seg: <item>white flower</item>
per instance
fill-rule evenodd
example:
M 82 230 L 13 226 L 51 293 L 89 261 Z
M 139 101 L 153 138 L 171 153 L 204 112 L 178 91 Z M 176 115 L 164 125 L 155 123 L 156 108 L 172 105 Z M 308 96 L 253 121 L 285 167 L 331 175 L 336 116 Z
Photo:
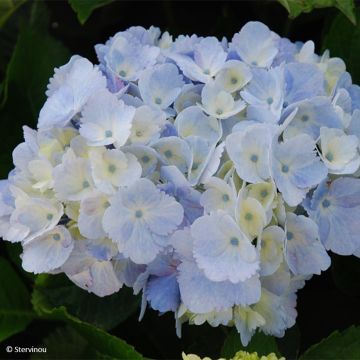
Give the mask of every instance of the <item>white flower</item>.
M 130 135 L 130 131 L 135 111 L 133 107 L 125 105 L 123 101 L 117 99 L 116 96 L 107 91 L 104 91 L 97 94 L 86 105 L 82 113 L 80 133 L 87 141 L 88 145 L 93 146 L 100 146 L 113 144 L 117 147 L 124 145 Z

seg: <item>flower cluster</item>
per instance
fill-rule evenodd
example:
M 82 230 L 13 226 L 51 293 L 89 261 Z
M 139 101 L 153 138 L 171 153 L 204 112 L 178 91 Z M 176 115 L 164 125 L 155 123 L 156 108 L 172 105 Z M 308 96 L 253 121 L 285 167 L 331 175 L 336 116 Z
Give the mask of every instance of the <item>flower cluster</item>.
M 284 357 L 278 358 L 277 357 L 274 353 L 270 353 L 269 355 L 265 356 L 264 355 L 259 357 L 260 356 L 256 353 L 258 352 L 250 353 L 243 351 L 238 351 L 233 358 L 229 359 L 232 360 L 285 360 L 285 358 Z M 211 360 L 211 358 L 207 357 L 202 358 L 195 354 L 190 354 L 186 355 L 185 353 L 182 353 L 182 359 L 185 360 Z M 220 360 L 225 360 L 227 359 L 221 358 L 217 359 Z
M 296 322 L 296 293 L 313 274 L 318 274 L 330 266 L 329 250 L 341 255 L 360 254 L 360 182 L 359 178 L 360 87 L 353 85 L 341 59 L 315 55 L 313 42 L 295 43 L 280 37 L 258 22 L 249 22 L 229 42 L 212 37 L 180 36 L 174 40 L 168 33 L 160 34 L 160 29 L 135 27 L 118 33 L 96 49 L 100 64 L 94 65 L 81 56 L 73 56 L 67 64 L 57 69 L 48 86 L 47 99 L 40 113 L 37 131 L 24 126 L 25 141 L 16 147 L 13 154 L 15 168 L 1 184 L 0 209 L 0 235 L 6 240 L 23 244 L 22 265 L 26 271 L 37 273 L 64 273 L 78 286 L 102 297 L 115 293 L 124 285 L 143 295 L 141 317 L 147 305 L 161 313 L 174 312 L 179 336 L 182 323 L 235 326 L 240 334 L 242 343 L 246 345 L 257 330 L 279 337 Z

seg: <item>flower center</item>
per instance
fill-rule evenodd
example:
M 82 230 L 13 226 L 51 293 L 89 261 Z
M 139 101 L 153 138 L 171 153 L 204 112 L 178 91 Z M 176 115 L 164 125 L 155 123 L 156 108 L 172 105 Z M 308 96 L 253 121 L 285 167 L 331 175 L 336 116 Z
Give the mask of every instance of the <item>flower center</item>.
M 322 202 L 322 206 L 325 208 L 328 208 L 331 204 L 331 203 L 328 199 L 324 199 Z
M 235 85 L 236 84 L 238 83 L 238 79 L 234 77 L 232 78 L 231 79 L 231 84 Z
M 112 135 L 113 135 L 111 130 L 106 130 L 105 132 L 105 136 L 108 137 L 112 137 Z
M 84 180 L 82 184 L 82 185 L 84 189 L 89 187 L 90 185 L 88 181 L 86 180 Z
M 157 105 L 161 105 L 162 101 L 162 99 L 158 97 L 156 99 L 155 97 L 155 102 Z
M 255 163 L 258 161 L 258 155 L 254 154 L 252 154 L 250 158 L 251 161 Z
M 136 218 L 142 218 L 143 214 L 142 210 L 136 210 L 135 215 Z
M 53 218 L 53 214 L 49 213 L 48 213 L 46 217 L 47 219 L 47 220 L 51 221 Z
M 171 158 L 173 155 L 171 150 L 166 150 L 164 153 L 165 157 L 167 158 Z
M 148 163 L 150 160 L 149 156 L 145 155 L 142 157 L 142 162 L 144 163 Z
M 294 238 L 294 234 L 291 232 L 287 232 L 287 240 L 292 240 Z
M 253 215 L 250 213 L 246 213 L 245 216 L 245 220 L 250 221 L 253 219 Z
M 222 199 L 224 202 L 228 202 L 229 201 L 229 197 L 228 194 L 223 194 Z
M 127 73 L 125 72 L 127 71 L 121 70 L 120 69 L 119 74 L 121 77 L 125 77 Z
M 59 241 L 61 237 L 60 236 L 59 234 L 54 234 L 53 236 L 53 240 L 58 241 Z
M 303 122 L 307 122 L 309 120 L 309 116 L 305 114 L 301 117 L 301 119 Z
M 289 172 L 289 168 L 288 165 L 283 164 L 281 169 L 283 173 L 288 173 Z
M 114 173 L 116 170 L 116 166 L 114 164 L 110 164 L 108 167 L 108 171 L 111 173 Z
M 264 198 L 268 196 L 268 191 L 264 189 L 264 190 L 261 191 L 260 195 L 263 199 Z
M 237 246 L 239 245 L 239 241 L 238 238 L 234 237 L 233 236 L 230 240 L 230 244 L 233 246 Z
M 267 102 L 270 106 L 273 102 L 273 98 L 272 97 L 268 97 L 267 100 Z
M 334 157 L 332 152 L 328 152 L 325 156 L 326 159 L 331 162 L 332 160 L 333 162 Z

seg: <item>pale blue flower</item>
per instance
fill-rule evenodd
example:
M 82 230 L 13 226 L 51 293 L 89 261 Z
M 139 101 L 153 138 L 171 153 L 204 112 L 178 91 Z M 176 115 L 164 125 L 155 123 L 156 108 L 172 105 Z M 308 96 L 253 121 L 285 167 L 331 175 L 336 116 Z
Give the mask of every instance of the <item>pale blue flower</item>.
M 229 135 L 226 140 L 226 149 L 230 158 L 234 163 L 237 172 L 240 177 L 247 182 L 256 183 L 265 181 L 270 178 L 270 152 L 274 134 L 274 128 L 264 124 L 254 124 L 246 127 L 245 131 L 237 131 Z
M 229 185 L 225 181 L 221 179 L 216 177 L 212 177 L 205 185 L 206 189 L 201 196 L 200 203 L 204 208 L 205 212 L 210 213 L 219 210 L 225 211 L 231 215 L 234 215 L 235 211 L 235 201 L 237 197 L 236 191 L 233 186 Z
M 221 124 L 215 117 L 204 114 L 202 110 L 197 106 L 190 106 L 185 109 L 179 113 L 175 120 L 174 124 L 177 130 L 179 136 L 185 139 L 192 136 L 196 136 L 201 137 L 206 139 L 212 143 L 216 143 L 220 139 L 222 131 L 221 130 Z
M 241 59 L 249 65 L 263 67 L 270 67 L 274 59 L 278 52 L 277 44 L 278 36 L 270 31 L 268 27 L 262 23 L 258 22 L 249 22 L 244 25 L 239 33 L 235 34 L 231 41 L 230 48 L 235 51 Z
M 290 269 L 294 275 L 304 275 L 319 274 L 330 266 L 331 260 L 321 242 L 319 241 L 318 228 L 314 221 L 302 215 L 298 216 L 291 213 L 287 213 L 286 222 L 286 232 L 285 258 Z
M 119 251 L 136 263 L 141 264 L 150 263 L 168 242 L 167 236 L 172 233 L 183 220 L 183 208 L 175 199 L 158 190 L 150 180 L 144 179 L 140 179 L 126 189 L 120 188 L 118 192 L 110 200 L 110 205 L 105 212 L 103 220 L 103 225 L 105 230 L 113 241 L 117 243 Z
M 168 55 L 179 67 L 185 76 L 191 80 L 206 83 L 212 79 L 220 70 L 225 62 L 227 55 L 220 43 L 215 37 L 208 37 L 201 40 L 196 44 L 195 43 L 192 57 L 175 53 Z
M 224 63 L 221 69 L 216 76 L 215 83 L 227 92 L 232 93 L 239 90 L 245 86 L 252 78 L 253 74 L 249 67 L 243 62 L 236 60 L 229 60 Z
M 315 64 L 299 63 L 293 62 L 285 65 L 285 72 L 286 92 L 284 106 L 287 106 L 295 102 L 296 102 L 318 96 L 324 95 L 325 91 L 325 81 L 324 76 Z
M 160 174 L 161 181 L 166 181 L 166 183 L 159 188 L 163 190 L 168 194 L 172 196 L 183 206 L 184 212 L 184 218 L 181 227 L 190 226 L 194 221 L 194 220 L 203 215 L 204 211 L 203 207 L 200 203 L 200 199 L 201 193 L 193 188 L 185 177 L 177 167 L 173 166 L 162 166 Z
M 29 196 L 22 190 L 11 185 L 10 190 L 15 201 L 15 210 L 11 213 L 7 230 L 4 235 L 4 239 L 13 242 L 21 242 L 26 243 L 38 237 L 51 230 L 56 226 L 63 214 L 63 205 L 54 199 L 42 198 L 37 197 L 35 198 Z
M 297 315 L 296 308 L 296 297 L 295 293 L 285 293 L 281 295 L 276 295 L 262 287 L 261 292 L 261 299 L 251 308 L 256 312 L 262 316 L 265 321 L 264 325 L 260 325 L 260 329 L 267 335 L 273 335 L 279 337 L 284 336 L 285 330 L 293 326 Z
M 166 110 L 175 100 L 180 93 L 184 83 L 177 67 L 173 64 L 167 63 L 168 64 L 163 64 L 143 72 L 140 77 L 138 85 L 141 97 L 145 104 L 161 110 Z
M 102 75 L 98 69 L 85 58 L 77 57 L 75 60 L 71 59 L 69 64 L 65 69 L 67 73 L 61 72 L 62 79 L 56 79 L 56 86 L 53 81 L 48 92 L 50 95 L 40 112 L 38 123 L 38 128 L 44 129 L 48 129 L 55 126 L 64 126 L 76 115 L 81 111 L 88 99 L 99 91 L 104 90 L 106 85 L 106 78 Z
M 260 295 L 260 282 L 258 277 L 254 276 L 245 281 L 234 284 L 229 281 L 219 281 L 215 282 L 208 279 L 193 261 L 184 260 L 178 267 L 178 279 L 181 297 L 184 304 L 191 312 L 202 314 L 214 311 L 222 311 L 234 305 L 248 305 L 256 303 L 259 299 Z
M 131 146 L 126 146 L 122 148 L 125 152 L 135 155 L 142 168 L 142 177 L 148 177 L 152 175 L 156 168 L 158 163 L 158 155 L 156 151 L 152 148 L 148 146 L 142 145 L 129 145 Z
M 324 180 L 315 191 L 310 201 L 305 204 L 308 213 L 311 219 L 318 223 L 320 238 L 326 249 L 341 255 L 352 255 L 360 246 L 360 239 L 359 235 L 360 225 L 360 180 L 353 178 L 339 178 L 335 180 Z
M 212 281 L 228 281 L 235 283 L 248 279 L 255 274 L 259 268 L 259 260 L 257 251 L 250 241 L 230 216 L 223 212 L 218 212 L 213 214 L 204 216 L 197 219 L 191 227 L 191 234 L 194 239 L 194 256 L 199 267 L 203 270 L 205 275 Z
M 329 173 L 336 174 L 352 174 L 358 170 L 360 164 L 359 147 L 359 139 L 354 135 L 346 135 L 343 130 L 337 129 L 331 129 L 322 127 L 320 130 L 320 142 L 323 162 L 327 166 Z
M 336 128 L 340 129 L 342 126 L 341 120 L 329 98 L 321 96 L 318 97 L 315 97 L 310 100 L 304 100 L 293 104 L 287 108 L 283 116 L 284 116 L 297 108 L 297 111 L 293 119 L 289 124 L 284 131 L 284 138 L 289 138 L 302 133 L 309 135 L 316 141 L 320 135 L 320 127 Z
M 291 206 L 296 206 L 304 199 L 308 191 L 320 183 L 327 176 L 327 170 L 325 166 L 316 155 L 315 150 L 315 143 L 309 135 L 302 134 L 280 143 L 275 142 L 273 145 L 272 160 L 272 174 L 277 187 L 282 194 L 286 203 Z
M 268 110 L 279 120 L 283 104 L 285 92 L 284 75 L 284 66 L 268 69 L 253 69 L 252 72 L 253 76 L 250 83 L 241 92 L 241 96 L 246 102 L 254 107 L 259 107 Z
M 201 94 L 202 105 L 199 105 L 206 113 L 219 119 L 226 119 L 239 113 L 246 107 L 245 103 L 240 99 L 235 100 L 232 94 L 222 89 L 217 83 L 213 81 L 206 84 L 203 88 Z
M 100 297 L 108 296 L 119 291 L 123 284 L 116 275 L 111 259 L 116 255 L 116 246 L 107 238 L 94 241 L 82 240 L 75 241 L 75 246 L 70 256 L 61 268 L 64 273 L 79 287 Z
M 83 109 L 80 128 L 80 133 L 86 140 L 89 146 L 101 146 L 113 144 L 117 147 L 119 147 L 125 144 L 130 135 L 132 123 L 135 113 L 135 107 L 125 105 L 122 100 L 118 100 L 116 96 L 107 91 L 104 91 L 97 94 Z
M 128 81 L 133 81 L 138 79 L 142 71 L 154 65 L 160 52 L 159 48 L 148 45 L 144 45 L 134 36 L 130 32 L 126 33 L 119 33 L 112 39 L 110 44 L 104 48 L 102 45 L 96 47 L 98 54 L 103 60 L 105 64 L 113 74 L 122 79 Z
M 22 266 L 25 271 L 32 272 L 36 274 L 41 273 L 45 273 L 56 269 L 62 266 L 69 257 L 74 247 L 74 242 L 70 233 L 64 226 L 56 226 L 51 230 L 36 237 L 31 240 L 26 242 L 23 247 L 23 254 L 21 255 L 22 261 Z
M 179 168 L 183 173 L 188 171 L 192 161 L 192 153 L 188 143 L 184 140 L 178 137 L 174 136 L 161 138 L 151 146 L 156 150 L 161 161 L 165 165 L 173 165 Z

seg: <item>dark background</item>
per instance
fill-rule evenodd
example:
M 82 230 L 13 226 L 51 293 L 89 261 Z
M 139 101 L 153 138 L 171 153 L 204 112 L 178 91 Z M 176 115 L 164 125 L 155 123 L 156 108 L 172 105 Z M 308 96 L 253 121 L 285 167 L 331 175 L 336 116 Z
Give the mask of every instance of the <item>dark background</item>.
M 323 37 L 330 23 L 338 13 L 335 9 L 316 10 L 308 14 L 304 14 L 294 20 L 290 20 L 286 10 L 275 1 L 158 1 L 118 1 L 95 11 L 85 25 L 80 25 L 71 7 L 64 1 L 46 1 L 50 16 L 50 33 L 67 47 L 72 54 L 79 54 L 97 62 L 93 46 L 98 43 L 103 43 L 112 35 L 133 25 L 148 27 L 152 25 L 160 27 L 162 31 L 166 30 L 175 36 L 182 34 L 193 34 L 231 38 L 247 21 L 258 20 L 263 22 L 280 35 L 288 37 L 293 41 L 313 40 L 319 53 Z M 360 325 L 359 297 L 360 293 L 359 259 L 333 256 L 333 266 L 320 276 L 314 276 L 298 294 L 298 309 L 297 329 L 290 330 L 295 338 L 300 334 L 300 353 L 337 329 L 342 330 L 353 324 Z M 214 329 L 206 325 L 199 327 L 184 325 L 182 339 L 176 338 L 173 314 L 166 314 L 160 317 L 153 310 L 147 310 L 144 320 L 138 324 L 136 314 L 111 331 L 134 346 L 141 353 L 148 357 L 159 359 L 178 358 L 183 350 L 197 352 L 202 355 L 219 356 L 221 346 L 227 333 L 227 329 L 221 328 Z M 5 343 L 14 346 L 34 346 L 42 343 L 42 339 L 58 324 L 53 322 L 38 321 L 32 323 L 25 332 L 12 337 Z M 22 139 L 22 129 L 16 122 L 11 129 L 12 136 L 7 139 L 13 149 Z M 23 123 L 35 127 L 34 119 L 26 118 Z M 11 153 L 2 155 L 7 165 L 11 160 Z M 0 251 L 7 256 L 4 243 L 0 241 Z

